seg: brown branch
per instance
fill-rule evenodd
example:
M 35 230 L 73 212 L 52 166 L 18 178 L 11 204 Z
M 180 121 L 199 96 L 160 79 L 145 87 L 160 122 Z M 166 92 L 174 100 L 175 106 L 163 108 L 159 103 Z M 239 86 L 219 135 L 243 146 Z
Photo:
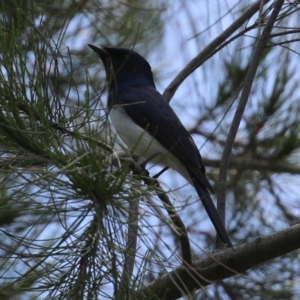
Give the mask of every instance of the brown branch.
M 157 195 L 160 199 L 169 215 L 169 216 L 173 223 L 175 227 L 173 230 L 178 237 L 181 245 L 182 259 L 182 264 L 185 265 L 192 265 L 192 256 L 191 252 L 190 243 L 187 231 L 183 222 L 177 213 L 169 198 L 160 186 L 157 180 L 152 178 L 147 177 L 143 177 L 143 181 L 148 185 L 155 186 L 155 190 Z
M 285 36 L 289 34 L 299 33 L 300 31 L 300 29 L 292 29 L 294 30 L 290 30 L 274 33 L 275 34 L 270 34 L 270 38 L 281 36 Z
M 200 66 L 201 66 L 208 56 L 230 36 L 237 30 L 259 10 L 261 5 L 262 0 L 259 0 L 252 5 L 235 21 L 208 45 L 194 58 L 184 67 L 168 86 L 165 90 L 163 94 L 164 98 L 169 102 L 182 82 L 194 71 Z M 265 4 L 270 0 L 265 0 L 264 3 Z
M 129 202 L 128 223 L 128 229 L 126 245 L 125 259 L 123 267 L 122 278 L 121 276 L 120 286 L 117 293 L 117 299 L 122 299 L 127 292 L 130 285 L 131 280 L 135 262 L 137 246 L 138 228 L 139 201 L 135 199 Z M 140 182 L 137 188 L 140 189 Z
M 170 218 L 174 225 L 174 227 L 170 226 L 179 238 L 181 246 L 182 258 L 182 264 L 184 265 L 191 266 L 192 262 L 192 256 L 191 252 L 190 243 L 187 231 L 183 222 L 177 213 L 169 198 L 160 186 L 158 181 L 154 178 L 149 177 L 144 175 L 146 171 L 142 167 L 132 160 L 131 163 L 131 169 L 133 169 L 135 173 L 139 175 L 146 185 L 153 187 L 155 187 L 155 191 L 157 195 L 162 202 L 165 208 L 168 213 Z
M 252 268 L 258 265 L 296 250 L 300 248 L 300 223 L 286 229 L 264 237 L 260 237 L 249 243 L 241 245 L 233 249 L 227 249 L 214 254 L 210 254 L 202 260 L 193 262 L 193 268 L 180 267 L 173 271 L 152 282 L 142 289 L 138 291 L 139 299 L 159 299 L 170 300 L 177 299 L 194 291 L 209 285 L 217 281 L 243 273 Z
M 230 160 L 232 148 L 244 111 L 249 98 L 252 86 L 261 57 L 267 43 L 273 27 L 276 21 L 278 15 L 285 0 L 279 0 L 275 3 L 274 8 L 258 42 L 249 66 L 248 70 L 239 102 L 231 125 L 228 134 L 221 159 L 219 176 L 218 179 L 217 205 L 217 209 L 220 216 L 224 223 L 225 218 L 226 202 L 225 200 L 226 196 L 226 187 L 227 171 Z M 223 245 L 219 238 L 217 238 L 217 246 Z
M 299 42 L 300 40 L 300 38 L 296 38 L 294 39 L 286 40 L 281 42 L 277 42 L 277 43 L 272 42 L 271 45 L 266 46 L 269 47 L 270 47 L 283 45 L 292 43 Z
M 263 172 L 282 173 L 287 173 L 291 174 L 300 175 L 300 166 L 293 164 L 277 162 L 257 160 L 251 160 L 236 158 L 232 158 L 230 161 L 229 168 L 241 168 L 245 170 L 255 170 Z M 207 159 L 203 159 L 203 163 L 208 167 L 219 168 L 220 164 L 220 160 Z

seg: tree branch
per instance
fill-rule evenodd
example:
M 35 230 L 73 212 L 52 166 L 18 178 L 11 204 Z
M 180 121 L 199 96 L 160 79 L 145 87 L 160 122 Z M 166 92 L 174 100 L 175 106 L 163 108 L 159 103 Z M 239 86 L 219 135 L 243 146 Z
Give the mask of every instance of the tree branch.
M 139 204 L 138 200 L 134 199 L 134 201 L 129 201 L 128 231 L 127 236 L 125 257 L 120 285 L 117 295 L 117 299 L 122 299 L 127 292 L 130 286 L 133 271 L 135 262 L 137 246 L 138 230 Z M 140 185 L 136 188 L 140 189 Z
M 190 268 L 181 267 L 165 275 L 151 283 L 138 292 L 141 295 L 139 299 L 159 299 L 170 300 L 177 299 L 192 292 L 196 289 L 199 289 L 226 278 L 243 273 L 252 268 L 258 265 L 291 252 L 300 248 L 300 223 L 284 230 L 275 233 L 264 237 L 260 237 L 249 243 L 241 245 L 233 249 L 227 249 L 214 254 L 209 254 L 204 259 L 193 263 L 194 269 Z
M 182 82 L 194 71 L 200 66 L 201 66 L 206 59 L 206 57 L 210 55 L 212 51 L 219 46 L 232 34 L 237 30 L 250 18 L 259 10 L 262 2 L 262 0 L 259 0 L 252 5 L 235 21 L 225 30 L 208 45 L 194 58 L 184 67 L 168 86 L 165 90 L 163 94 L 164 98 L 169 102 Z M 264 6 L 270 0 L 264 0 Z
M 246 105 L 248 101 L 252 86 L 256 73 L 260 60 L 270 35 L 275 22 L 283 4 L 285 0 L 279 0 L 275 3 L 274 8 L 268 21 L 260 37 L 252 58 L 249 67 L 240 99 L 230 128 L 224 148 L 222 156 L 220 165 L 220 169 L 218 181 L 217 204 L 217 209 L 220 216 L 224 223 L 225 217 L 225 208 L 226 204 L 225 202 L 226 190 L 227 170 L 229 165 L 233 144 L 241 121 Z M 217 246 L 223 245 L 221 241 L 217 237 Z
M 241 168 L 244 170 L 256 170 L 262 172 L 281 173 L 285 173 L 299 175 L 300 173 L 300 166 L 293 164 L 278 162 L 263 161 L 261 160 L 242 159 L 234 157 L 230 161 L 229 169 L 230 168 Z M 204 165 L 208 167 L 219 168 L 220 164 L 220 160 L 208 159 L 203 159 L 203 161 Z
M 162 202 L 174 226 L 171 226 L 172 229 L 178 237 L 180 242 L 181 248 L 182 264 L 188 266 L 192 264 L 192 256 L 191 252 L 190 243 L 187 231 L 183 222 L 177 213 L 169 198 L 160 186 L 156 178 L 152 178 L 144 175 L 145 174 L 145 170 L 133 160 L 131 160 L 131 169 L 134 170 L 134 173 L 139 175 L 146 185 L 155 187 L 155 191 L 157 195 Z
M 160 198 L 174 225 L 173 230 L 178 237 L 180 242 L 181 247 L 182 259 L 182 265 L 192 265 L 192 256 L 191 252 L 190 243 L 187 231 L 183 222 L 177 213 L 169 198 L 160 186 L 157 180 L 146 176 L 143 180 L 148 185 L 156 186 L 155 190 L 158 197 Z

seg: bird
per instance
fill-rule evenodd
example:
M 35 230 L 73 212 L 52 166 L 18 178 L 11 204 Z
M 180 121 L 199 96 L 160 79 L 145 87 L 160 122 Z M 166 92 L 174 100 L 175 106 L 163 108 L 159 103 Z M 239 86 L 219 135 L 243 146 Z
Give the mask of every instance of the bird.
M 152 163 L 171 168 L 180 174 L 193 185 L 204 207 L 220 238 L 225 245 L 232 248 L 232 244 L 222 221 L 210 195 L 214 191 L 205 174 L 206 170 L 199 151 L 192 137 L 182 123 L 170 105 L 156 88 L 151 67 L 147 60 L 132 49 L 105 46 L 87 45 L 99 55 L 104 65 L 108 82 L 108 98 L 107 102 L 110 119 L 120 138 L 135 154 L 145 159 L 151 159 Z

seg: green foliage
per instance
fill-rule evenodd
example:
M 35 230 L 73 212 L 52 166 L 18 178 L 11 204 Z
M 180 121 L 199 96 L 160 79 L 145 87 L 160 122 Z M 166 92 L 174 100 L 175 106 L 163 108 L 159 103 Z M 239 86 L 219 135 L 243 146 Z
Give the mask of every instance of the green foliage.
M 103 44 L 133 48 L 148 58 L 156 53 L 163 65 L 161 46 L 168 23 L 195 4 L 182 4 L 174 14 L 172 3 L 152 1 L 61 1 L 5 0 L 0 3 L 0 249 L 0 298 L 7 299 L 134 299 L 140 287 L 180 265 L 179 240 L 173 225 L 163 211 L 163 207 L 155 195 L 156 187 L 141 184 L 141 177 L 132 171 L 134 162 L 123 157 L 126 150 L 117 145 L 115 134 L 108 126 L 105 99 L 105 81 L 103 68 L 97 56 L 87 48 L 86 43 Z M 299 196 L 291 192 L 297 186 L 299 173 L 300 123 L 299 86 L 293 53 L 273 45 L 282 41 L 280 36 L 273 39 L 262 58 L 246 112 L 234 145 L 227 183 L 228 210 L 227 223 L 235 245 L 240 244 L 298 222 Z M 206 159 L 210 178 L 216 182 L 220 157 L 236 105 L 249 67 L 248 63 L 254 43 L 245 45 L 245 37 L 227 47 L 235 54 L 218 61 L 216 75 L 206 88 L 197 79 L 192 84 L 198 99 L 210 100 L 208 105 L 201 105 L 203 116 L 192 131 L 196 137 L 209 137 L 213 151 L 206 156 L 216 158 L 217 162 Z M 299 277 L 299 253 L 294 253 L 252 270 L 244 276 L 237 276 L 210 286 L 194 298 L 205 299 L 210 295 L 217 299 L 295 299 Z M 201 258 L 203 249 L 213 246 L 215 237 L 201 224 L 206 217 L 187 188 L 174 203 L 187 227 L 191 240 L 194 259 Z M 188 10 L 189 25 L 195 34 L 199 20 Z M 287 15 L 294 13 L 287 6 L 280 17 L 284 20 Z M 184 98 L 182 116 L 185 116 L 189 102 Z M 137 246 L 130 238 L 132 232 L 137 234 Z M 182 39 L 182 55 L 188 44 Z M 134 270 L 130 273 L 130 259 L 134 260 Z M 207 41 L 201 39 L 198 45 L 201 49 Z M 214 91 L 214 97 L 208 99 L 209 91 Z M 206 74 L 204 65 L 200 71 Z M 295 3 L 289 7 L 296 10 Z
M 0 283 L 1 296 L 7 299 L 14 297 L 26 297 L 26 291 L 31 291 L 30 299 L 46 291 L 40 298 L 63 299 L 86 295 L 91 299 L 96 298 L 104 281 L 113 282 L 112 274 L 108 270 L 117 272 L 126 248 L 123 235 L 120 231 L 128 217 L 128 204 L 147 192 L 129 193 L 127 189 L 132 185 L 132 176 L 128 176 L 128 163 L 119 169 L 111 166 L 112 149 L 108 142 L 113 143 L 114 139 L 107 130 L 99 135 L 99 131 L 108 120 L 98 85 L 93 92 L 88 85 L 89 76 L 85 71 L 97 58 L 91 53 L 86 55 L 88 48 L 78 40 L 76 48 L 83 47 L 75 56 L 71 44 L 75 33 L 86 29 L 78 20 L 75 31 L 71 24 L 75 18 L 89 20 L 90 42 L 108 43 L 106 36 L 110 36 L 111 43 L 125 43 L 129 47 L 153 40 L 153 36 L 139 23 L 139 19 L 155 23 L 157 33 L 162 30 L 159 9 L 151 11 L 151 3 L 141 5 L 132 0 L 121 5 L 117 2 L 99 3 L 92 1 L 84 3 L 56 1 L 5 1 L 1 3 L 0 52 L 0 108 L 1 184 L 0 218 L 1 230 L 1 253 L 0 266 L 2 279 Z M 72 56 L 66 45 L 71 48 Z

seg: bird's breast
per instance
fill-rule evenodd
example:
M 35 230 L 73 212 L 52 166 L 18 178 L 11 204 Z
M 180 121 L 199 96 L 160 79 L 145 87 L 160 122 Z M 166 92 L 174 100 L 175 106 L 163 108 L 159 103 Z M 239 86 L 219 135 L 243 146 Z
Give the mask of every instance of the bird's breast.
M 119 136 L 122 140 L 134 153 L 147 160 L 151 157 L 155 156 L 151 161 L 152 163 L 170 167 L 171 169 L 175 170 L 188 180 L 189 178 L 186 169 L 180 161 L 169 151 L 164 147 L 149 133 L 138 125 L 130 118 L 122 107 L 113 107 L 110 112 L 110 118 Z

